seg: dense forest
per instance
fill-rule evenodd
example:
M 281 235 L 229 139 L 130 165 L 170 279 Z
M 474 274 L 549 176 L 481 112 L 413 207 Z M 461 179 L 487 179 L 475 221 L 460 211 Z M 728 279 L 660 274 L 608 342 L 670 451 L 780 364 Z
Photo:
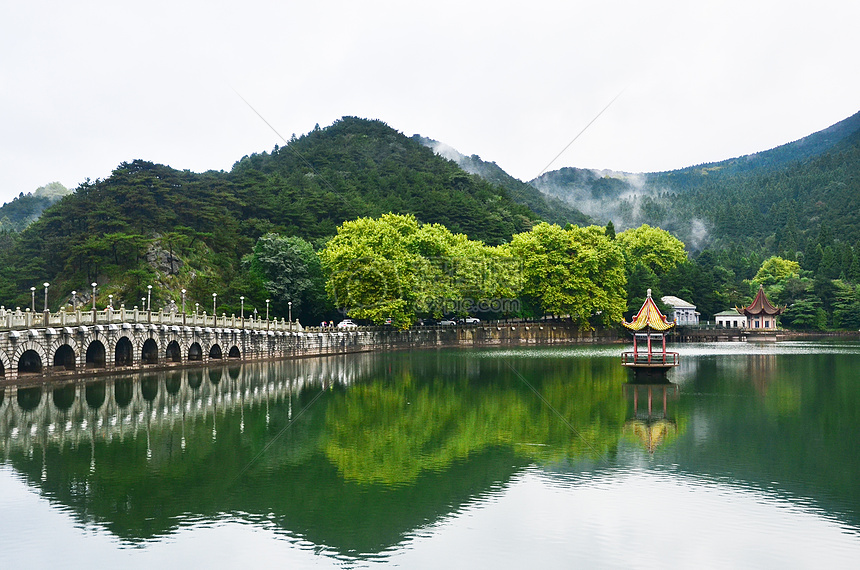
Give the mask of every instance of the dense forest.
M 238 312 L 240 295 L 246 297 L 245 307 L 261 309 L 269 298 L 275 315 L 285 316 L 288 301 L 293 303 L 293 314 L 308 322 L 336 316 L 337 300 L 331 293 L 331 270 L 320 257 L 347 220 L 379 220 L 388 213 L 414 216 L 415 223 L 444 227 L 447 242 L 467 243 L 472 252 L 504 245 L 501 255 L 519 256 L 524 263 L 538 237 L 525 237 L 542 222 L 554 223 L 558 230 L 543 229 L 539 235 L 570 244 L 561 246 L 560 260 L 578 259 L 580 242 L 639 228 L 644 224 L 664 229 L 684 242 L 686 259 L 665 267 L 625 254 L 623 279 L 613 278 L 614 286 L 626 287 L 626 315 L 637 309 L 646 288 L 696 303 L 704 321 L 715 313 L 748 302 L 760 283 L 774 302 L 787 308 L 782 324 L 802 329 L 860 328 L 860 225 L 860 113 L 823 132 L 758 155 L 670 172 L 633 175 L 564 168 L 525 184 L 475 155 L 437 156 L 432 139 L 405 136 L 379 121 L 347 117 L 262 153 L 243 157 L 228 171 L 195 173 L 139 160 L 123 163 L 105 180 L 89 181 L 34 216 L 34 196 L 22 195 L 2 208 L 6 224 L 0 227 L 0 305 L 29 307 L 31 286 L 50 281 L 49 304 L 54 308 L 71 303 L 70 292 L 76 290 L 79 303 L 89 301 L 89 283 L 98 282 L 100 307 L 109 292 L 119 304 L 136 305 L 151 284 L 155 308 L 179 297 L 180 288 L 203 309 L 217 292 L 220 312 Z M 521 316 L 537 316 L 569 305 L 541 301 L 535 292 L 546 283 L 537 278 Z M 602 229 L 579 232 L 595 220 Z M 564 266 L 569 275 L 579 278 L 574 268 Z M 585 317 L 584 323 L 606 325 Z

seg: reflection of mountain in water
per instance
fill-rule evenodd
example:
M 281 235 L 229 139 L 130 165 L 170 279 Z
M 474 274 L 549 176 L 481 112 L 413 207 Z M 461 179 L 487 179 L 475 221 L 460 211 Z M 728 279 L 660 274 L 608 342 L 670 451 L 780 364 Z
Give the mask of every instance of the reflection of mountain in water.
M 32 389 L 7 389 L 0 410 L 0 442 L 5 459 L 52 500 L 69 507 L 82 522 L 98 524 L 123 539 L 133 542 L 158 538 L 193 520 L 223 518 L 225 512 L 263 524 L 350 555 L 381 552 L 414 531 L 505 485 L 516 472 L 532 462 L 548 465 L 613 456 L 624 420 L 625 406 L 617 391 L 625 372 L 611 362 L 561 358 L 549 369 L 543 360 L 523 360 L 516 367 L 579 433 L 575 434 L 499 359 L 475 360 L 442 351 L 403 355 L 369 354 L 285 362 L 248 364 L 234 368 L 172 371 Z

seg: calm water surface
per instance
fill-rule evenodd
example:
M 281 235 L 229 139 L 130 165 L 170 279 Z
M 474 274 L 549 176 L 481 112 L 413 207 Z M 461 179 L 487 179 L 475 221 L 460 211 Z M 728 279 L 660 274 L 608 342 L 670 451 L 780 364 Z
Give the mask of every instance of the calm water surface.
M 622 346 L 398 352 L 135 375 L 76 384 L 5 388 L 0 406 L 0 549 L 3 567 L 177 567 L 189 565 L 225 568 L 262 564 L 295 567 L 523 567 L 654 568 L 663 567 L 856 568 L 860 559 L 860 343 L 786 342 L 775 344 L 728 343 L 681 346 L 682 366 L 669 373 L 670 385 L 631 385 L 618 360 Z

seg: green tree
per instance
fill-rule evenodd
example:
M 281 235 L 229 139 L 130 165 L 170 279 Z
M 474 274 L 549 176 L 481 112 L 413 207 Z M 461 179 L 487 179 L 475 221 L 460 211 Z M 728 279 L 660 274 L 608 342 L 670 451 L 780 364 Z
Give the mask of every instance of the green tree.
M 621 244 L 628 267 L 641 263 L 658 275 L 665 273 L 687 259 L 684 243 L 679 240 L 666 231 L 661 229 L 644 224 L 636 228 L 626 230 L 617 235 L 617 241 Z
M 772 286 L 783 280 L 793 277 L 799 277 L 800 271 L 800 266 L 799 262 L 787 260 L 777 256 L 772 256 L 763 262 L 752 281 L 756 290 L 760 284 L 767 288 Z
M 310 310 L 320 308 L 324 301 L 324 279 L 320 259 L 310 243 L 299 237 L 286 237 L 271 232 L 260 237 L 254 247 L 253 252 L 243 258 L 243 262 L 254 280 L 261 284 L 267 294 L 275 304 L 275 313 L 288 314 L 288 303 L 292 303 L 291 311 L 294 317 L 310 318 Z M 263 299 L 257 299 L 258 304 Z
M 827 316 L 818 299 L 813 297 L 807 297 L 792 304 L 785 312 L 782 317 L 781 321 L 783 325 L 793 329 L 802 330 L 825 330 L 827 323 Z
M 480 242 L 473 242 L 461 234 L 454 234 L 439 224 L 420 224 L 413 215 L 398 215 L 389 213 L 377 218 L 363 218 L 343 223 L 337 230 L 337 235 L 328 242 L 320 254 L 327 276 L 326 291 L 336 306 L 344 310 L 352 317 L 381 324 L 391 317 L 396 325 L 405 327 L 414 322 L 419 314 L 433 314 L 438 316 L 443 312 L 452 312 L 467 295 L 481 296 L 512 293 L 518 284 L 517 275 L 506 275 L 498 271 L 499 267 L 510 268 L 512 259 L 506 251 L 487 247 Z
M 622 253 L 615 242 L 606 237 L 604 229 L 596 226 L 581 228 L 573 226 L 566 230 L 544 222 L 537 225 L 530 231 L 514 235 L 509 247 L 514 256 L 523 261 L 523 293 L 545 314 L 566 315 L 583 327 L 591 326 L 592 322 L 608 325 L 621 321 L 626 305 L 626 280 Z

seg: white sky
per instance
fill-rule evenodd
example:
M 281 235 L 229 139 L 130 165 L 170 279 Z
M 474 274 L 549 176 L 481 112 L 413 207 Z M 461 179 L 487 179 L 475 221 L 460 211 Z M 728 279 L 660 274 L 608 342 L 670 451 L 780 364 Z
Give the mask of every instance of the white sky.
M 4 1 L 0 13 L 0 203 L 55 180 L 73 189 L 86 178 L 105 178 L 121 162 L 139 158 L 195 171 L 228 169 L 242 156 L 284 143 L 235 95 L 237 90 L 284 136 L 299 135 L 347 115 L 380 119 L 407 135 L 419 133 L 492 161 L 523 181 L 533 178 L 623 89 L 623 94 L 550 168 L 572 166 L 641 172 L 671 169 L 765 150 L 819 130 L 860 111 L 860 75 L 858 71 L 860 3 L 847 0 L 787 1 L 724 0 L 719 2 L 603 0 L 593 1 L 384 1 L 222 2 L 217 0 L 30 2 Z

